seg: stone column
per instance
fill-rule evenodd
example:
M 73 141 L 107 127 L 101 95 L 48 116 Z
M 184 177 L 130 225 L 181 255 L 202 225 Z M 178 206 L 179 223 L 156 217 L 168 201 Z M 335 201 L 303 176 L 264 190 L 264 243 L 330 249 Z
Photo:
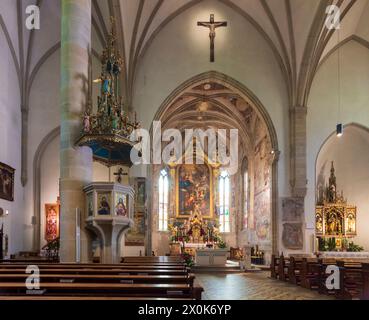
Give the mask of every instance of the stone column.
M 292 197 L 298 197 L 305 198 L 307 190 L 307 168 L 306 149 L 307 145 L 306 138 L 306 124 L 307 108 L 303 106 L 296 106 L 290 109 L 291 129 L 291 142 L 290 146 L 291 158 L 291 179 Z
M 86 252 L 87 244 L 86 235 L 84 231 L 83 221 L 85 202 L 82 187 L 92 181 L 92 150 L 86 147 L 76 148 L 74 144 L 81 131 L 81 116 L 84 112 L 87 101 L 88 69 L 91 38 L 91 0 L 62 0 L 61 53 L 61 82 L 60 86 L 61 126 L 60 167 L 60 186 L 61 204 L 60 227 L 60 258 L 62 262 L 72 262 L 76 260 L 76 208 L 80 208 L 82 213 L 81 234 L 81 260 L 86 262 L 87 256 Z

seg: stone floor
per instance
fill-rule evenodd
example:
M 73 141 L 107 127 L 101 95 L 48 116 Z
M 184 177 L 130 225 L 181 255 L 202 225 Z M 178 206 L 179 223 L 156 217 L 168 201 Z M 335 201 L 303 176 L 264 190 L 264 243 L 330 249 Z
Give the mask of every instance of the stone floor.
M 270 272 L 261 271 L 263 272 L 225 274 L 209 273 L 200 273 L 196 274 L 196 280 L 198 284 L 202 285 L 204 289 L 203 298 L 205 300 L 322 300 L 333 299 L 333 298 L 318 294 L 317 292 L 306 289 L 270 278 Z

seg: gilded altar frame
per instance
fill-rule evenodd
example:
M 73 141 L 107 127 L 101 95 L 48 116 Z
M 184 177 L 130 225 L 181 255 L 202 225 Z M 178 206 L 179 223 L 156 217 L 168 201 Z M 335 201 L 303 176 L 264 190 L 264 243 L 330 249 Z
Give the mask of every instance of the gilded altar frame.
M 315 215 L 315 230 L 317 236 L 323 236 L 328 237 L 343 236 L 352 237 L 357 235 L 357 221 L 356 217 L 357 213 L 357 209 L 356 206 L 348 205 L 344 203 L 334 203 L 330 204 L 326 203 L 320 206 L 316 206 Z M 327 218 L 331 212 L 336 212 L 341 213 L 341 217 L 336 217 L 340 219 L 339 223 L 341 224 L 342 228 L 342 233 L 331 233 L 327 232 Z
M 202 218 L 207 219 L 212 219 L 214 216 L 214 200 L 215 196 L 214 191 L 214 180 L 216 168 L 212 166 L 208 163 L 207 159 L 205 159 L 204 163 L 200 165 L 205 165 L 208 167 L 210 175 L 209 179 L 210 199 L 209 214 L 205 216 L 202 216 Z M 185 219 L 189 218 L 189 215 L 186 215 L 180 214 L 179 195 L 179 168 L 182 166 L 188 165 L 192 165 L 193 164 L 189 164 L 183 163 L 175 166 L 175 184 L 176 206 L 176 217 L 178 218 Z M 196 165 L 195 162 L 193 165 Z

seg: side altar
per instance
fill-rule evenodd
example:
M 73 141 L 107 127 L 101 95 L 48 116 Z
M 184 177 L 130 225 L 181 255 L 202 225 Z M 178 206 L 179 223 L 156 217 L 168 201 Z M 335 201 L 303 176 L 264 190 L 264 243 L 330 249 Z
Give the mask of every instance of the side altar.
M 355 246 L 353 242 L 348 242 L 357 235 L 357 210 L 356 206 L 348 204 L 346 199 L 344 197 L 342 191 L 340 195 L 337 191 L 337 185 L 334 165 L 332 161 L 331 168 L 331 172 L 327 186 L 320 186 L 317 191 L 318 192 L 317 203 L 315 213 L 315 225 L 316 241 L 315 246 L 317 250 L 321 252 L 328 251 L 338 251 L 342 252 L 347 251 L 359 251 L 359 247 Z

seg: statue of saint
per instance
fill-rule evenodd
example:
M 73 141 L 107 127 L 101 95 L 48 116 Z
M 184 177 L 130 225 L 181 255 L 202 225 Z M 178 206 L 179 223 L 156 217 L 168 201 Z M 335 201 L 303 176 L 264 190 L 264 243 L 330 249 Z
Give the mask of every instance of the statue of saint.
M 91 129 L 90 117 L 91 116 L 86 113 L 85 114 L 83 120 L 83 125 L 84 129 L 83 129 L 85 133 L 89 133 Z

